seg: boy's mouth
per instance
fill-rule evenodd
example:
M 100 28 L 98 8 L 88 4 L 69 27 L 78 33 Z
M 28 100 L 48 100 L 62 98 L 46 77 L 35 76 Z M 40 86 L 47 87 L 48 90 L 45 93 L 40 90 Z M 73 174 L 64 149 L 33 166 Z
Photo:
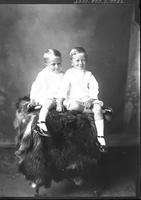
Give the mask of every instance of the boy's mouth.
M 86 67 L 84 65 L 80 65 L 76 67 L 79 68 L 84 69 Z

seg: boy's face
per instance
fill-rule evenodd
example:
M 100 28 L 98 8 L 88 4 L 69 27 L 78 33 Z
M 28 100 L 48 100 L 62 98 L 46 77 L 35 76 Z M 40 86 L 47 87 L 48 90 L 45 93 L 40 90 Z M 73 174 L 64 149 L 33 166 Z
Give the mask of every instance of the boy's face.
M 75 55 L 73 55 L 72 60 L 72 66 L 79 69 L 85 69 L 86 67 L 86 58 L 84 53 L 79 53 Z
M 51 56 L 53 57 L 50 57 L 47 63 L 47 65 L 50 69 L 51 71 L 56 72 L 56 73 L 61 72 L 62 68 L 61 62 L 62 62 L 61 58 L 56 56 Z

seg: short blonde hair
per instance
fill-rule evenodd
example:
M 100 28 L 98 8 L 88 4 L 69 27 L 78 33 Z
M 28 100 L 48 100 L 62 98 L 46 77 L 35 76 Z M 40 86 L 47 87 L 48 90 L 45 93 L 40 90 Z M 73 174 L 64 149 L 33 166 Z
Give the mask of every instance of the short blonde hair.
M 44 52 L 43 58 L 45 63 L 47 63 L 50 57 L 55 56 L 56 57 L 60 57 L 61 59 L 62 56 L 60 52 L 58 50 L 54 49 L 48 49 L 48 50 Z
M 71 59 L 72 59 L 74 55 L 81 53 L 82 53 L 86 56 L 85 57 L 87 61 L 88 57 L 86 50 L 82 47 L 77 47 L 73 48 L 70 52 L 70 54 L 69 54 Z

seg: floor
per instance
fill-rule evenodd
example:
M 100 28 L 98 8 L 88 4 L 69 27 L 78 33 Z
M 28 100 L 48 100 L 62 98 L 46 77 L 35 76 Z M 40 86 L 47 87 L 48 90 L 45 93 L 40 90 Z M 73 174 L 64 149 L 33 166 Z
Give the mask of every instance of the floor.
M 89 199 L 91 198 L 95 198 L 94 190 L 97 186 L 100 198 L 115 197 L 131 197 L 133 198 L 139 196 L 139 154 L 139 150 L 137 146 L 124 146 L 120 147 L 112 147 L 108 149 L 108 153 L 103 155 L 103 159 L 101 161 L 101 166 L 102 166 L 100 175 L 97 177 L 92 168 L 88 176 L 89 184 L 85 183 L 81 186 L 77 186 L 67 180 L 62 181 L 58 183 L 53 182 L 50 188 L 46 189 L 42 187 L 40 190 L 40 197 L 71 198 L 80 197 L 84 197 Z M 14 153 L 15 149 L 12 147 L 6 147 L 8 148 L 1 147 L 0 150 L 0 197 L 34 197 L 35 193 L 34 189 L 30 187 L 29 183 L 22 175 L 18 173 L 16 159 Z

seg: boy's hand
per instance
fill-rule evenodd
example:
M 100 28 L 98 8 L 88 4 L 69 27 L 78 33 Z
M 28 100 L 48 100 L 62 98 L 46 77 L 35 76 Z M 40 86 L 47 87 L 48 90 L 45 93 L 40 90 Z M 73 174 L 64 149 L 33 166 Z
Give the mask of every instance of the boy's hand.
M 56 107 L 56 111 L 61 112 L 63 111 L 63 105 L 62 104 L 58 104 Z
M 56 111 L 61 112 L 65 111 L 64 110 L 63 101 L 65 99 L 59 98 L 61 99 L 57 99 L 56 110 Z
M 96 99 L 95 101 L 94 99 L 94 104 L 99 104 L 102 108 L 104 104 L 101 100 L 100 100 Z

